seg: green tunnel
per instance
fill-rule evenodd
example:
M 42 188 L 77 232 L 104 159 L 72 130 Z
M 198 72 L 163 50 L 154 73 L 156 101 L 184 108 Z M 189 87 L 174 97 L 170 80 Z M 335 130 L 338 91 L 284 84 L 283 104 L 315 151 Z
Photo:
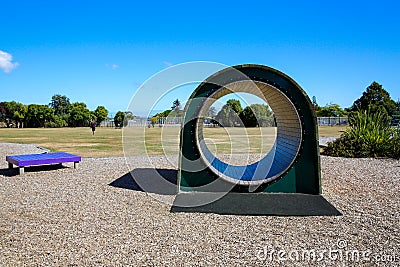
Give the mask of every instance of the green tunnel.
M 319 146 L 318 141 L 318 132 L 316 116 L 310 100 L 303 89 L 292 79 L 280 71 L 261 65 L 247 64 L 227 68 L 220 71 L 207 78 L 195 89 L 185 107 L 185 113 L 180 138 L 180 149 L 178 183 L 180 191 L 187 192 L 273 192 L 315 194 L 321 194 Z M 275 142 L 271 150 L 257 162 L 245 166 L 232 165 L 222 161 L 211 152 L 204 141 L 203 128 L 205 113 L 214 102 L 227 94 L 240 92 L 252 94 L 265 100 L 273 111 L 276 124 L 276 135 Z

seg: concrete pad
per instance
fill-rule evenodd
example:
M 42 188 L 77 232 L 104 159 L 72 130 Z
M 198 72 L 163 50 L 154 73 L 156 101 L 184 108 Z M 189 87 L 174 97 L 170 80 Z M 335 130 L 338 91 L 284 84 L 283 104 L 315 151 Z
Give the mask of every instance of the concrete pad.
M 312 195 L 292 193 L 229 193 L 215 201 L 201 206 L 196 206 L 200 203 L 206 203 L 208 199 L 216 199 L 218 193 L 195 192 L 185 193 L 177 194 L 170 212 L 183 212 L 206 213 L 210 213 L 230 215 L 256 215 L 279 216 L 338 216 L 342 214 L 321 195 Z

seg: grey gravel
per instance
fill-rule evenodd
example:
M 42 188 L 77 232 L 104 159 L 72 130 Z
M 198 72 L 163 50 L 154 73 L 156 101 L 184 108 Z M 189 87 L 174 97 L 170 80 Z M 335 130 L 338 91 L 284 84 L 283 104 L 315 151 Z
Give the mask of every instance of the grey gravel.
M 341 212 L 343 216 L 327 217 L 319 216 L 303 217 L 243 216 L 193 213 L 170 213 L 170 206 L 155 199 L 153 194 L 108 185 L 118 180 L 129 172 L 124 158 L 115 157 L 105 158 L 84 158 L 77 171 L 68 164 L 63 168 L 46 168 L 26 169 L 25 175 L 19 176 L 8 170 L 5 155 L 41 152 L 35 146 L 0 143 L 0 156 L 4 159 L 0 163 L 0 266 L 260 266 L 306 266 L 310 265 L 329 266 L 398 266 L 400 262 L 400 230 L 399 217 L 400 161 L 388 159 L 354 159 L 321 157 L 323 196 Z M 173 170 L 176 158 L 170 162 L 160 156 L 151 158 L 158 168 Z M 150 167 L 145 157 L 129 158 L 132 167 L 141 168 Z M 367 252 L 367 257 L 357 260 L 344 256 L 347 251 Z M 301 252 L 313 250 L 323 256 L 313 259 L 301 258 Z M 286 252 L 286 261 L 278 261 L 278 250 Z M 330 249 L 336 251 L 338 258 L 329 257 L 327 253 Z M 295 258 L 296 253 L 300 253 L 300 259 Z M 276 252 L 271 254 L 273 248 Z
M 0 143 L 0 148 L 3 152 L 1 155 L 1 156 L 6 155 L 6 152 L 11 152 L 11 154 L 19 154 L 38 153 L 42 153 L 49 152 L 49 150 L 35 145 L 33 144 L 24 144 L 4 143 Z

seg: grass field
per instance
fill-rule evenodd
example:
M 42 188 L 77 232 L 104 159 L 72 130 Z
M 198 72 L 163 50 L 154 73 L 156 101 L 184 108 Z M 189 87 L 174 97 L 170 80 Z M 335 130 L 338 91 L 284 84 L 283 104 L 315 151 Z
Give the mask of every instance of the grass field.
M 264 154 L 269 151 L 274 143 L 276 136 L 276 127 L 248 128 L 243 128 L 233 127 L 231 128 L 204 128 L 203 133 L 207 146 L 213 154 Z
M 102 128 L 98 128 L 95 135 L 93 136 L 90 128 L 38 128 L 12 129 L 0 128 L 0 142 L 18 143 L 27 144 L 32 144 L 49 149 L 52 151 L 63 151 L 78 154 L 84 156 L 122 156 L 122 129 Z
M 32 144 L 49 149 L 52 151 L 63 151 L 77 154 L 87 157 L 116 156 L 123 156 L 122 129 L 106 128 L 97 128 L 95 136 L 93 136 L 89 128 L 54 128 L 14 129 L 0 128 L 0 142 Z M 274 128 L 248 128 L 247 131 L 243 128 L 232 128 L 228 129 L 220 128 L 204 128 L 204 137 L 209 148 L 215 153 L 258 153 L 262 153 L 268 150 L 273 142 L 274 138 Z M 156 127 L 154 128 L 130 128 L 124 130 L 124 134 L 129 143 L 129 155 L 143 155 L 144 149 L 141 149 L 144 139 L 148 155 L 174 154 L 178 152 L 179 142 L 179 127 L 170 127 L 160 128 Z M 318 128 L 320 136 L 333 136 L 340 135 L 341 131 L 345 130 L 345 127 L 331 127 L 327 126 Z M 249 139 L 245 138 L 247 133 Z M 162 142 L 165 146 L 160 146 Z

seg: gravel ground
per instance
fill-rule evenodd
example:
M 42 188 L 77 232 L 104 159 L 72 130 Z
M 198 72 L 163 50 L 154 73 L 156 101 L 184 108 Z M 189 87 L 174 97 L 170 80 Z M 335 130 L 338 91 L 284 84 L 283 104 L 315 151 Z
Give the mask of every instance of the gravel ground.
M 163 197 L 168 202 L 175 196 L 162 196 L 109 185 L 127 178 L 128 168 L 124 158 L 84 158 L 77 171 L 68 164 L 63 168 L 27 168 L 25 174 L 20 176 L 8 170 L 5 160 L 0 161 L 0 266 L 180 266 L 275 266 L 279 265 L 296 266 L 314 265 L 329 266 L 376 266 L 400 266 L 400 230 L 399 217 L 400 161 L 386 159 L 352 159 L 322 157 L 321 161 L 323 178 L 323 196 L 341 212 L 342 216 L 327 217 L 321 216 L 296 217 L 258 216 L 242 216 L 194 213 L 170 213 L 171 206 L 154 199 Z M 5 155 L 24 153 L 43 152 L 33 145 L 0 144 L 0 157 L 5 159 Z M 156 166 L 174 174 L 173 166 L 177 159 L 172 158 L 172 165 L 163 157 L 151 157 Z M 144 157 L 129 158 L 130 166 L 144 169 L 149 166 Z M 354 255 L 360 255 L 359 262 Z M 279 256 L 287 261 L 279 261 Z M 317 255 L 312 259 L 313 251 Z

